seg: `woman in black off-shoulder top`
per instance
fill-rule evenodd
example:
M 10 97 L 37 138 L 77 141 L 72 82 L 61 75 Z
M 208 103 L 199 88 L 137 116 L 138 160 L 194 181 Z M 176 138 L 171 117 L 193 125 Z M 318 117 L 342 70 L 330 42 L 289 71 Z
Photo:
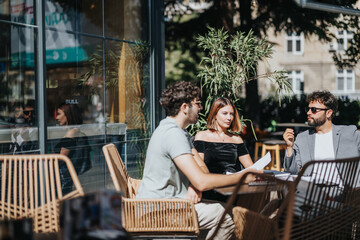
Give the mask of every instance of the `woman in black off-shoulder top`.
M 253 164 L 245 144 L 240 135 L 234 133 L 239 132 L 241 129 L 240 119 L 237 111 L 233 103 L 228 98 L 218 98 L 212 105 L 207 121 L 207 126 L 208 130 L 198 132 L 195 137 L 194 145 L 200 156 L 204 161 L 210 173 L 226 174 L 227 172 L 234 173 L 241 170 L 241 165 L 246 168 Z M 217 194 L 213 191 L 208 191 L 203 193 L 203 198 L 224 201 L 227 199 L 222 196 Z

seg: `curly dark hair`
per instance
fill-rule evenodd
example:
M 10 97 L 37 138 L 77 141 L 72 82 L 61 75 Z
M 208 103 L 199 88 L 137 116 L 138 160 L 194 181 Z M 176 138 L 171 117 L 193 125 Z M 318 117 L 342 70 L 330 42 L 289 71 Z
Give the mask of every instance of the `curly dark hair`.
M 161 98 L 160 103 L 164 108 L 167 116 L 176 116 L 179 112 L 181 105 L 184 103 L 190 104 L 194 99 L 200 97 L 200 88 L 189 82 L 181 81 L 169 86 L 163 90 Z
M 325 91 L 317 91 L 313 92 L 307 96 L 307 101 L 308 103 L 312 102 L 317 101 L 320 103 L 325 105 L 325 106 L 333 111 L 331 118 L 332 119 L 334 118 L 338 108 L 338 103 L 337 99 L 333 94 L 328 91 L 324 90 Z

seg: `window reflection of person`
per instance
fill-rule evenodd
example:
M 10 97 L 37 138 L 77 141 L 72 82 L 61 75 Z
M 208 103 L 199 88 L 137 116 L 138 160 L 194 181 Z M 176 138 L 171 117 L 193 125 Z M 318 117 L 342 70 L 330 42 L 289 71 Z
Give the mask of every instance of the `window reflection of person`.
M 55 147 L 55 151 L 67 156 L 71 160 L 78 175 L 82 174 L 86 171 L 90 169 L 91 165 L 90 157 L 88 149 L 87 149 L 89 145 L 88 140 L 85 134 L 81 132 L 78 125 L 82 124 L 82 118 L 81 113 L 79 107 L 75 104 L 61 104 L 57 109 L 56 119 L 59 123 L 60 126 L 66 127 L 66 132 L 64 136 Z M 63 193 L 71 192 L 72 188 L 72 182 L 68 174 L 67 169 L 65 172 L 64 167 L 66 166 L 60 166 L 60 170 L 63 178 L 63 184 L 62 184 Z
M 33 128 L 35 125 L 35 104 L 33 100 L 29 100 L 23 109 L 21 106 L 16 107 L 14 113 L 16 128 L 12 133 L 12 145 L 10 149 L 11 153 L 28 153 L 38 148 L 37 141 L 37 132 L 35 128 Z

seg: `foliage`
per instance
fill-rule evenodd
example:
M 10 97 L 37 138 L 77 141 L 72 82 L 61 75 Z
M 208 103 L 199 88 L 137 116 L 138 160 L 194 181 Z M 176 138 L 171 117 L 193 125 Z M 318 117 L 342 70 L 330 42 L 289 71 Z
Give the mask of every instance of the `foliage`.
M 284 71 L 278 71 L 258 76 L 256 74 L 257 63 L 261 60 L 265 60 L 273 55 L 273 46 L 265 39 L 259 39 L 253 35 L 252 30 L 246 34 L 242 32 L 237 32 L 231 35 L 223 29 L 217 29 L 209 27 L 209 32 L 203 36 L 199 35 L 197 39 L 198 45 L 206 54 L 203 58 L 200 64 L 201 68 L 198 76 L 201 81 L 203 92 L 203 97 L 205 101 L 204 107 L 205 111 L 197 125 L 191 127 L 191 132 L 205 128 L 206 123 L 204 118 L 208 115 L 212 104 L 217 97 L 226 97 L 233 101 L 236 106 L 238 106 L 239 94 L 242 87 L 250 81 L 260 78 L 266 78 L 274 82 L 277 87 L 277 91 L 280 95 L 291 92 L 291 86 L 286 77 Z
M 260 129 L 267 129 L 273 125 L 273 121 L 278 122 L 288 122 L 303 123 L 307 121 L 307 116 L 304 108 L 308 105 L 305 94 L 297 97 L 293 96 L 290 101 L 282 101 L 279 105 L 279 101 L 273 97 L 267 98 L 261 101 L 261 113 L 263 121 L 260 126 Z M 359 129 L 360 125 L 360 102 L 357 100 L 351 100 L 347 98 L 338 98 L 338 111 L 333 121 L 335 124 L 356 125 Z
M 123 49 L 124 43 L 122 42 L 117 42 L 112 46 L 107 46 L 105 53 L 105 62 L 104 59 L 104 52 L 102 44 L 97 46 L 97 51 L 91 55 L 89 59 L 85 64 L 89 67 L 89 71 L 85 72 L 78 81 L 78 83 L 80 86 L 89 88 L 92 93 L 97 95 L 101 94 L 98 87 L 98 82 L 94 82 L 94 77 L 103 76 L 103 69 L 104 63 L 106 66 L 106 70 L 105 74 L 106 78 L 105 85 L 107 89 L 112 89 L 117 88 L 118 84 L 119 74 L 118 76 L 119 68 L 119 63 L 121 59 L 121 52 L 125 50 L 125 55 L 134 57 L 123 59 L 127 62 L 125 71 L 131 74 L 139 74 L 142 76 L 146 76 L 141 72 L 142 68 L 141 66 L 149 54 L 149 49 L 148 44 L 144 41 L 136 41 L 136 44 L 133 45 L 126 43 L 131 47 Z
M 360 25 L 358 16 L 343 16 L 339 14 L 303 8 L 299 7 L 294 1 L 274 0 L 260 0 L 255 8 L 251 6 L 251 1 L 229 0 L 223 0 L 219 1 L 210 1 L 213 3 L 211 7 L 201 12 L 194 13 L 192 18 L 187 18 L 187 15 L 180 16 L 172 21 L 166 22 L 166 51 L 189 51 L 191 60 L 189 62 L 199 61 L 202 51 L 199 46 L 195 44 L 195 39 L 198 34 L 204 35 L 207 31 L 207 26 L 218 28 L 224 27 L 228 32 L 232 33 L 238 31 L 246 33 L 252 30 L 256 36 L 260 37 L 265 36 L 271 31 L 275 34 L 290 32 L 293 33 L 301 33 L 307 38 L 311 36 L 316 36 L 322 43 L 335 42 L 336 40 L 335 30 L 352 30 L 354 33 L 354 38 L 350 47 L 346 52 L 346 55 L 342 54 L 334 53 L 333 58 L 335 63 L 341 68 L 348 66 L 352 66 L 358 62 L 360 58 Z M 257 94 L 256 78 L 255 81 L 246 85 L 247 90 L 253 88 L 246 97 L 248 101 L 247 106 L 249 110 L 248 114 L 252 112 L 258 114 L 256 105 L 259 100 L 258 98 L 251 98 L 251 95 Z M 357 0 L 325 0 L 320 2 L 347 7 L 355 7 Z M 182 71 L 195 71 L 195 68 L 183 68 Z M 172 58 L 171 61 L 176 62 L 176 59 Z M 184 74 L 183 75 L 191 76 L 193 74 Z
M 279 103 L 278 99 L 273 97 L 269 97 L 265 99 L 260 102 L 261 108 L 261 117 L 263 120 L 259 126 L 260 129 L 266 129 L 272 126 L 274 121 L 277 122 L 294 122 L 298 123 L 305 122 L 307 119 L 306 114 L 304 109 L 307 106 L 306 97 L 305 95 L 298 96 L 292 96 L 290 101 L 282 101 Z

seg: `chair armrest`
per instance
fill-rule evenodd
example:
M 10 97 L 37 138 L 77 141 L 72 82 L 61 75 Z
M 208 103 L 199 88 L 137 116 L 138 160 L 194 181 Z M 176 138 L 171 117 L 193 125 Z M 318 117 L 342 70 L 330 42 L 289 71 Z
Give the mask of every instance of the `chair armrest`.
M 137 194 L 139 186 L 140 186 L 141 182 L 141 180 L 139 179 L 134 179 L 130 177 L 128 179 L 128 186 L 129 194 L 129 198 L 135 198 Z
M 129 232 L 179 232 L 199 234 L 198 220 L 194 205 L 191 201 L 183 199 L 133 199 L 122 197 L 122 216 L 124 228 Z

